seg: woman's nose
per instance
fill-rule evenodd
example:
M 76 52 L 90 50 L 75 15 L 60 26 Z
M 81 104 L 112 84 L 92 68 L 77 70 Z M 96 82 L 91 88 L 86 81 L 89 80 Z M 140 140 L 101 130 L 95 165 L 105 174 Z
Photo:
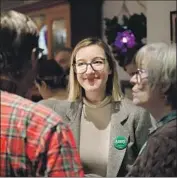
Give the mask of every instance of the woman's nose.
M 95 72 L 92 67 L 93 66 L 89 65 L 87 67 L 86 74 L 94 73 Z
M 130 83 L 132 84 L 136 84 L 136 79 L 137 81 L 136 76 L 137 75 L 133 75 L 130 79 Z

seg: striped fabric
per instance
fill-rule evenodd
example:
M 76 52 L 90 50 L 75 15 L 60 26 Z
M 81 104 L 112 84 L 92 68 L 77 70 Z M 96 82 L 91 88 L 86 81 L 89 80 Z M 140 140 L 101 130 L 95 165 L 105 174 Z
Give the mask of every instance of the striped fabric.
M 63 177 L 67 176 L 74 177 L 80 177 L 84 176 L 82 168 L 80 159 L 71 130 L 67 127 L 53 111 L 44 107 L 38 104 L 33 103 L 21 97 L 1 91 L 1 108 L 0 133 L 1 131 L 0 140 L 0 176 L 52 176 Z

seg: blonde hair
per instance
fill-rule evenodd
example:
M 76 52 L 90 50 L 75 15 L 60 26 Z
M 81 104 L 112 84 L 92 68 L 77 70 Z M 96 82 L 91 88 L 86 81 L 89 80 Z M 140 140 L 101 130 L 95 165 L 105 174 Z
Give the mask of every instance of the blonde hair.
M 74 71 L 73 65 L 76 59 L 76 55 L 78 51 L 82 48 L 93 45 L 97 45 L 103 49 L 105 53 L 107 61 L 112 72 L 109 76 L 108 78 L 107 85 L 107 94 L 111 94 L 112 96 L 112 101 L 120 101 L 122 97 L 122 93 L 121 88 L 119 84 L 119 81 L 116 66 L 116 62 L 114 58 L 108 45 L 101 40 L 102 39 L 94 38 L 86 38 L 78 43 L 74 49 L 71 56 L 71 62 L 69 80 L 69 95 L 68 99 L 71 101 L 75 101 L 82 98 L 84 93 L 83 90 L 83 89 L 78 82 L 76 77 L 76 73 Z
M 174 97 L 175 91 L 177 94 L 176 87 L 177 78 L 176 65 L 176 46 L 175 44 L 157 43 L 152 43 L 154 44 L 150 44 L 146 45 L 139 50 L 136 56 L 136 63 L 138 68 L 147 70 L 148 74 L 148 80 L 151 87 L 151 89 L 153 89 L 157 86 L 161 86 L 159 87 L 164 91 L 173 90 L 174 92 L 171 91 L 167 93 L 168 96 L 173 95 L 172 99 Z

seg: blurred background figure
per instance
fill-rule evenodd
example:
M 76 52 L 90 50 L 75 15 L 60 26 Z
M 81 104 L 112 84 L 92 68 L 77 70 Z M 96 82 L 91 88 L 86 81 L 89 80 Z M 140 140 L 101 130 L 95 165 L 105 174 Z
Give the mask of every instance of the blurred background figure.
M 67 84 L 68 82 L 66 78 L 66 75 L 62 67 L 58 65 L 56 61 L 54 60 L 39 60 L 37 64 L 37 69 L 35 81 L 35 84 L 38 89 L 39 92 L 43 99 L 53 98 L 60 99 L 60 100 L 67 99 L 68 94 L 67 89 Z
M 54 58 L 57 63 L 63 68 L 66 73 L 69 73 L 70 63 L 70 61 L 72 50 L 71 48 L 64 47 L 62 48 L 61 48 L 55 52 L 55 56 Z

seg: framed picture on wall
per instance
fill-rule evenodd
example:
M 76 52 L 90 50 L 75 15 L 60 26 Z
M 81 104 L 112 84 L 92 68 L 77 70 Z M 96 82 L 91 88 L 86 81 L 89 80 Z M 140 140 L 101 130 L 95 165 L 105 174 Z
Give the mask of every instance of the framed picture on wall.
M 177 11 L 171 11 L 170 14 L 170 24 L 171 38 L 171 42 L 177 42 L 177 28 L 176 30 L 177 26 L 176 28 L 177 24 Z

